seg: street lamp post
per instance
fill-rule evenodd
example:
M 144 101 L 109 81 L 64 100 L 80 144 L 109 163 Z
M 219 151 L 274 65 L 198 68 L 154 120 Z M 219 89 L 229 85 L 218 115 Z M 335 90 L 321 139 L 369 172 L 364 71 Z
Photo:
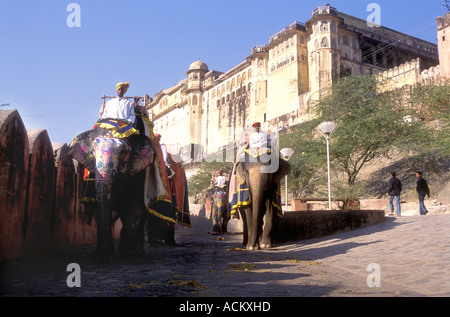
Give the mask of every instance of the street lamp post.
M 337 126 L 335 123 L 331 122 L 323 122 L 317 127 L 320 133 L 326 138 L 327 150 L 327 159 L 328 179 L 328 190 L 329 206 L 330 211 L 331 209 L 331 191 L 330 170 L 330 161 L 329 146 L 329 142 L 330 136 L 333 132 Z
M 286 161 L 288 161 L 290 158 L 295 152 L 293 149 L 289 148 L 284 148 L 280 150 L 280 152 L 281 154 Z M 288 195 L 287 178 L 287 174 L 285 177 L 285 209 L 287 209 L 288 200 Z

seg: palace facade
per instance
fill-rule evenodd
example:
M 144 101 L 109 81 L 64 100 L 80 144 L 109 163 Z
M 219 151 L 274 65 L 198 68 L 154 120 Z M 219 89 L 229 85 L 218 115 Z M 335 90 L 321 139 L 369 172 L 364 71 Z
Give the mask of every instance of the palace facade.
M 295 22 L 269 38 L 269 44 L 255 46 L 245 60 L 226 72 L 211 70 L 208 65 L 199 60 L 192 63 L 179 83 L 154 95 L 147 107 L 154 123 L 154 132 L 162 135 L 162 142 L 168 146 L 169 152 L 184 154 L 184 158 L 194 158 L 194 147 L 200 155 L 214 153 L 241 140 L 245 129 L 250 128 L 253 122 L 260 121 L 265 131 L 274 131 L 311 119 L 311 108 L 324 90 L 342 77 L 350 75 L 377 74 L 385 78 L 407 72 L 414 75 L 416 79 L 424 76 L 424 72 L 432 69 L 433 76 L 440 74 L 437 45 L 385 27 L 369 27 L 367 21 L 338 11 L 329 5 L 313 10 L 311 18 L 305 23 Z M 442 18 L 441 39 L 448 28 L 448 18 Z

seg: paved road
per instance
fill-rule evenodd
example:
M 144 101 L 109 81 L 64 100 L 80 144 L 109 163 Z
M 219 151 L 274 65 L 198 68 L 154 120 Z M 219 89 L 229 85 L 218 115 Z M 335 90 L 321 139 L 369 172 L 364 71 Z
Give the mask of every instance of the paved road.
M 118 258 L 111 263 L 102 265 L 92 259 L 93 246 L 75 249 L 48 256 L 28 257 L 0 264 L 1 288 L 1 297 L 29 296 L 100 297 L 108 296 L 127 297 L 142 296 L 155 297 L 159 296 L 180 297 L 289 297 L 312 296 L 450 296 L 450 215 L 433 215 L 389 218 L 384 222 L 365 228 L 317 239 L 282 244 L 270 250 L 247 252 L 240 249 L 242 236 L 238 233 L 221 236 L 209 236 L 210 223 L 202 217 L 192 217 L 193 228 L 177 227 L 176 233 L 177 247 L 147 247 L 144 257 L 128 259 Z M 67 267 L 69 263 L 78 263 L 81 269 L 81 287 L 68 288 L 66 281 L 68 276 Z

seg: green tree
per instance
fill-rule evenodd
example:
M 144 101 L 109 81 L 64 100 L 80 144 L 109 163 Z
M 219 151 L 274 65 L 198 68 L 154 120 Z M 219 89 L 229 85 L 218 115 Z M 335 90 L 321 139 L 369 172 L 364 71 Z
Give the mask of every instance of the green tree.
M 203 161 L 202 163 L 198 168 L 198 172 L 188 180 L 188 184 L 189 192 L 190 196 L 194 198 L 195 203 L 197 203 L 198 196 L 205 193 L 209 187 L 211 183 L 211 179 L 212 175 L 220 170 L 226 173 L 230 172 L 233 164 L 230 162 L 225 162 L 225 158 L 223 153 L 218 153 L 216 160 L 211 162 Z
M 290 158 L 289 163 L 291 166 L 291 172 L 288 176 L 288 191 L 297 196 L 307 195 L 317 191 L 317 189 L 311 180 L 322 176 L 317 172 L 326 167 L 326 148 L 320 138 L 316 133 L 315 128 L 321 122 L 317 119 L 302 123 L 291 128 L 291 132 L 280 137 L 280 148 L 292 148 L 296 153 Z
M 342 168 L 347 177 L 347 185 L 353 186 L 359 173 L 364 166 L 377 158 L 388 154 L 391 149 L 403 143 L 411 141 L 416 134 L 412 126 L 405 122 L 405 117 L 411 114 L 411 109 L 404 106 L 406 98 L 403 90 L 399 90 L 384 92 L 377 91 L 377 82 L 375 77 L 361 76 L 349 76 L 342 79 L 332 87 L 328 95 L 320 100 L 316 108 L 320 121 L 334 121 L 338 126 L 332 137 L 330 148 L 331 156 L 338 167 Z
M 428 152 L 437 149 L 440 156 L 450 156 L 450 82 L 447 81 L 441 84 L 420 85 L 411 91 L 411 106 L 415 111 L 415 117 L 424 123 L 428 133 L 424 135 L 420 143 L 422 152 Z

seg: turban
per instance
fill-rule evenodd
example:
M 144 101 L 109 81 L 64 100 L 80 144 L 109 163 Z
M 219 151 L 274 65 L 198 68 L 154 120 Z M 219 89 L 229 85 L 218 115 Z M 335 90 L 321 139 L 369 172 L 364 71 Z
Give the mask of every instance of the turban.
M 126 83 L 121 82 L 116 85 L 116 90 L 121 89 L 119 88 L 124 88 L 125 93 L 126 92 L 130 85 L 129 82 L 124 82 Z
M 256 122 L 251 126 L 254 127 L 261 127 L 261 123 L 260 122 Z

